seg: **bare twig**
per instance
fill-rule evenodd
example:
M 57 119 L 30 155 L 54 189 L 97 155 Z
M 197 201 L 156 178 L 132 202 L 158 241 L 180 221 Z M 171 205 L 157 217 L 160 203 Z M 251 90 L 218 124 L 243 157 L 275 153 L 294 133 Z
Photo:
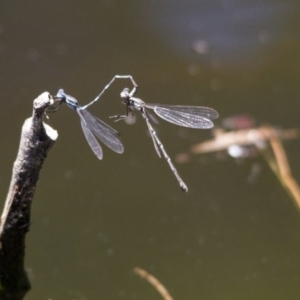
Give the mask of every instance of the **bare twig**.
M 53 104 L 53 98 L 49 93 L 45 92 L 34 100 L 33 109 L 33 116 L 25 121 L 22 130 L 21 139 L 17 158 L 14 164 L 12 178 L 1 219 L 0 230 L 0 299 L 22 299 L 30 288 L 30 284 L 24 269 L 25 241 L 25 236 L 29 229 L 30 225 L 30 209 L 39 175 L 42 165 L 55 141 L 57 137 L 57 132 L 47 125 L 42 123 L 46 108 Z
M 227 132 L 217 135 L 214 139 L 192 146 L 191 151 L 194 154 L 199 154 L 220 151 L 225 150 L 232 145 L 238 145 L 242 146 L 251 145 L 257 145 L 260 141 L 264 141 L 269 140 L 270 136 L 274 136 L 279 138 L 283 140 L 288 139 L 293 139 L 299 137 L 299 130 L 297 129 L 282 130 L 278 129 L 272 129 L 272 133 L 270 133 L 270 126 L 260 126 L 262 127 L 233 131 Z
M 141 277 L 145 279 L 160 293 L 164 300 L 173 300 L 173 299 L 167 290 L 162 284 L 159 280 L 152 275 L 146 271 L 140 268 L 136 267 L 135 269 L 134 267 L 134 272 Z
M 299 210 L 300 208 L 300 189 L 298 184 L 292 175 L 287 157 L 283 146 L 281 142 L 276 136 L 272 135 L 270 137 L 270 144 L 272 148 L 277 164 L 277 172 L 279 176 L 278 176 L 282 184 L 287 190 L 290 194 L 292 199 L 294 200 L 296 205 Z
M 198 154 L 227 150 L 231 145 L 248 146 L 252 145 L 256 147 L 263 156 L 271 169 L 278 178 L 282 185 L 286 189 L 300 211 L 300 187 L 292 175 L 287 157 L 283 146 L 281 140 L 298 138 L 299 134 L 299 130 L 297 129 L 279 130 L 271 126 L 266 125 L 261 127 L 225 132 L 219 133 L 214 139 L 195 145 L 191 148 L 191 153 Z M 177 160 L 179 162 L 187 162 L 189 159 L 188 153 L 178 155 Z

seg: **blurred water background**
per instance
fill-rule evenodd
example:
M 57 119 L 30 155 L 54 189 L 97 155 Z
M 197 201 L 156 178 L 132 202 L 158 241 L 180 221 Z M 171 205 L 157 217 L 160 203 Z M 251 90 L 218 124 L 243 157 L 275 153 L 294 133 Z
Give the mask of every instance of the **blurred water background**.
M 132 87 L 130 82 L 120 80 L 89 110 L 121 132 L 125 153 L 119 156 L 103 145 L 104 159 L 99 162 L 86 143 L 77 114 L 64 105 L 46 121 L 59 132 L 59 137 L 43 167 L 33 203 L 31 230 L 27 237 L 26 262 L 32 285 L 26 299 L 145 299 L 161 299 L 156 290 L 131 272 L 137 266 L 146 269 L 162 281 L 175 300 L 254 299 L 300 299 L 300 215 L 286 192 L 261 157 L 239 163 L 229 158 L 221 160 L 212 155 L 195 158 L 187 164 L 175 164 L 189 188 L 189 194 L 182 193 L 165 160 L 157 157 L 145 123 L 138 113 L 135 125 L 128 125 L 123 122 L 113 123 L 107 116 L 126 112 L 118 95 L 125 86 Z M 0 192 L 3 205 L 10 181 L 12 166 L 17 153 L 21 128 L 25 119 L 31 115 L 33 99 L 46 90 L 54 94 L 62 87 L 83 105 L 92 100 L 115 74 L 132 74 L 140 87 L 137 96 L 151 103 L 211 106 L 220 112 L 219 124 L 228 116 L 245 113 L 253 116 L 259 124 L 267 123 L 285 128 L 299 127 L 300 95 L 300 34 L 299 1 L 274 0 L 152 1 L 139 0 L 65 1 L 26 0 L 22 1 L 0 1 L 0 130 L 1 151 Z M 155 128 L 171 157 L 188 150 L 192 144 L 211 138 L 211 132 L 177 127 L 162 120 Z M 285 144 L 295 178 L 300 182 L 300 142 L 296 140 Z M 262 169 L 256 180 L 249 182 L 249 175 L 254 161 Z

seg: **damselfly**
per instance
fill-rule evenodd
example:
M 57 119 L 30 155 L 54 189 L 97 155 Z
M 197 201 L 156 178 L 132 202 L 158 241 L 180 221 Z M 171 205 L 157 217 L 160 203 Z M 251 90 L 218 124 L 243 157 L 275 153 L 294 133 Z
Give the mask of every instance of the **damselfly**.
M 133 97 L 137 91 L 138 87 L 132 76 L 118 76 L 117 78 L 129 78 L 134 86 L 131 92 L 127 87 L 121 93 L 122 103 L 126 105 L 127 109 L 126 115 L 121 115 L 111 116 L 118 119 L 116 121 L 130 117 L 130 114 L 133 115 L 133 110 L 135 109 L 141 112 L 142 115 L 145 120 L 153 142 L 156 151 L 159 157 L 163 154 L 175 176 L 182 190 L 187 192 L 188 188 L 179 175 L 169 156 L 163 146 L 151 124 L 148 117 L 149 113 L 146 109 L 152 109 L 158 116 L 167 121 L 177 125 L 190 128 L 205 129 L 213 128 L 214 124 L 211 120 L 215 119 L 219 116 L 218 112 L 211 108 L 198 106 L 165 105 L 155 104 L 147 104 L 139 98 Z
M 108 125 L 101 120 L 95 117 L 89 112 L 84 108 L 80 106 L 77 100 L 73 97 L 69 95 L 65 94 L 63 89 L 60 89 L 56 96 L 56 102 L 52 108 L 52 110 L 57 110 L 61 103 L 66 103 L 69 107 L 77 112 L 80 118 L 81 122 L 81 126 L 84 134 L 89 145 L 96 156 L 101 160 L 103 156 L 103 151 L 96 138 L 97 137 L 101 141 L 108 147 L 114 151 L 118 153 L 124 153 L 124 148 L 119 138 L 118 132 Z

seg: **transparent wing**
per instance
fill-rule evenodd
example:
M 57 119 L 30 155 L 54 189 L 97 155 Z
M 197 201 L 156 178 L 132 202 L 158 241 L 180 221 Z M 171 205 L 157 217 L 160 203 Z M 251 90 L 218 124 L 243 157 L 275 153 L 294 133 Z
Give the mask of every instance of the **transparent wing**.
M 124 148 L 119 138 L 118 132 L 101 120 L 95 117 L 85 109 L 81 109 L 77 110 L 78 114 L 81 115 L 81 119 L 83 118 L 87 126 L 96 136 L 100 140 L 108 147 L 114 151 L 118 153 L 122 153 L 124 152 Z
M 215 119 L 219 116 L 218 112 L 211 108 L 198 106 L 161 105 L 151 104 L 145 106 L 154 110 L 156 114 L 167 121 L 177 125 L 191 128 L 206 129 L 212 128 L 214 125 L 211 120 Z
M 97 159 L 102 159 L 103 157 L 103 152 L 101 147 L 93 134 L 87 125 L 82 115 L 79 112 L 79 117 L 80 115 L 82 129 L 87 140 L 87 141 L 95 155 L 99 158 Z

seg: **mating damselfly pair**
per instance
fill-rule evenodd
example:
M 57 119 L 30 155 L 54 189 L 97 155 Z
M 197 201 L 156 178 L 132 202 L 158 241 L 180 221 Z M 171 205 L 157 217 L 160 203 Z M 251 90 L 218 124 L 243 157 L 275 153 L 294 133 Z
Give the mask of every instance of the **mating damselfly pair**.
M 64 90 L 60 89 L 55 97 L 56 102 L 51 110 L 56 110 L 64 101 L 71 109 L 76 110 L 80 118 L 82 129 L 87 141 L 95 155 L 101 160 L 103 156 L 103 151 L 96 138 L 96 137 L 115 152 L 120 153 L 124 153 L 124 148 L 120 140 L 118 132 L 101 120 L 93 116 L 86 108 L 97 101 L 116 79 L 130 79 L 133 85 L 133 90 L 126 88 L 120 94 L 122 101 L 126 106 L 126 115 L 110 116 L 117 119 L 115 121 L 123 120 L 132 117 L 134 109 L 140 111 L 145 120 L 156 151 L 159 157 L 164 156 L 175 176 L 182 190 L 187 192 L 188 188 L 179 175 L 177 170 L 172 162 L 163 145 L 159 139 L 149 120 L 149 113 L 146 109 L 151 109 L 161 118 L 171 123 L 184 127 L 200 129 L 211 129 L 214 125 L 212 121 L 218 117 L 218 112 L 211 108 L 199 106 L 165 105 L 157 104 L 148 104 L 138 98 L 134 97 L 138 89 L 138 86 L 132 76 L 128 75 L 116 75 L 104 88 L 96 98 L 85 106 L 80 106 L 77 100 L 72 96 L 65 94 Z

